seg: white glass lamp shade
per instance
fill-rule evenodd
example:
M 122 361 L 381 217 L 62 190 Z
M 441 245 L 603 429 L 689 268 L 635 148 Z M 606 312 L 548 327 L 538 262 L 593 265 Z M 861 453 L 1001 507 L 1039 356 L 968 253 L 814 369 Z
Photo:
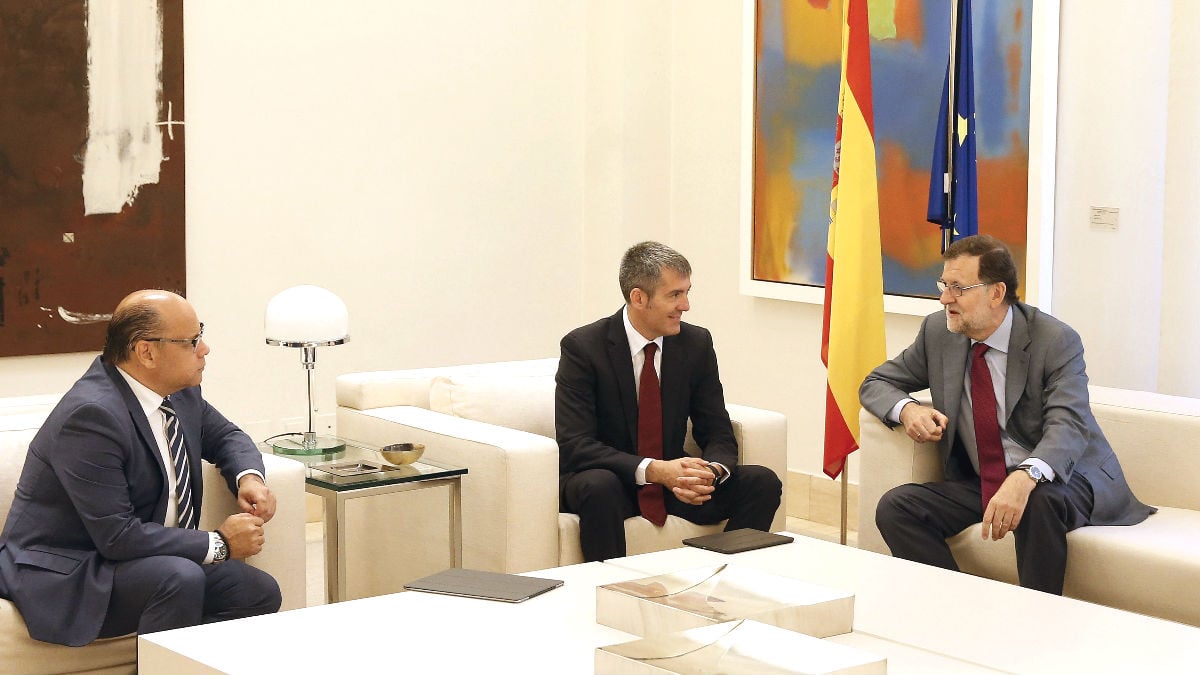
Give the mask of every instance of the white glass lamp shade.
M 310 285 L 299 285 L 284 290 L 272 297 L 267 304 L 264 321 L 267 344 L 297 347 L 343 344 L 349 338 L 347 309 L 345 303 L 335 294 L 321 287 Z

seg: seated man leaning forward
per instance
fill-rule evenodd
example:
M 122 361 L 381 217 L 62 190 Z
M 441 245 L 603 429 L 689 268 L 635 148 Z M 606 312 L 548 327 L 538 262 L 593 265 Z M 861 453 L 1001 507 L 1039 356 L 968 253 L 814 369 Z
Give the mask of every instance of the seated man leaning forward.
M 619 280 L 626 306 L 613 315 L 569 332 L 562 340 L 555 401 L 556 435 L 560 451 L 560 510 L 579 514 L 582 551 L 587 562 L 626 556 L 624 520 L 640 514 L 661 528 L 669 513 L 699 524 L 713 524 L 728 518 L 727 530 L 742 528 L 768 530 L 781 500 L 781 481 L 768 467 L 737 465 L 738 450 L 725 404 L 711 335 L 706 329 L 680 322 L 682 314 L 688 310 L 691 268 L 685 257 L 657 242 L 643 242 L 628 249 L 620 263 Z M 689 417 L 703 458 L 688 456 L 683 449 Z
M 1007 246 L 991 236 L 977 235 L 954 242 L 945 252 L 943 276 L 937 282 L 944 311 L 926 317 L 914 344 L 867 376 L 859 391 L 863 406 L 891 427 L 902 423 L 907 434 L 918 442 L 937 442 L 946 481 L 903 485 L 886 493 L 877 505 L 876 522 L 894 556 L 955 570 L 959 569 L 945 540 L 982 519 L 982 538 L 999 541 L 1011 531 L 1015 538 L 1019 581 L 1025 587 L 1061 595 L 1066 567 L 1068 531 L 1086 525 L 1127 525 L 1139 523 L 1156 510 L 1135 499 L 1116 457 L 1091 413 L 1081 338 L 1073 329 L 1051 316 L 1018 301 L 1016 267 Z M 933 407 L 920 405 L 907 394 L 929 388 Z
M 202 398 L 199 385 L 209 350 L 195 312 L 186 300 L 172 292 L 139 290 L 122 300 L 109 323 L 104 352 L 59 402 L 30 444 L 6 524 L 0 536 L 0 595 L 14 601 L 35 640 L 75 646 L 134 632 L 145 633 L 278 611 L 281 601 L 279 586 L 271 576 L 239 560 L 258 553 L 264 544 L 263 524 L 274 516 L 275 498 L 265 483 L 263 462 L 254 442 Z M 231 515 L 213 533 L 196 529 L 203 497 L 201 459 L 217 464 L 244 512 Z

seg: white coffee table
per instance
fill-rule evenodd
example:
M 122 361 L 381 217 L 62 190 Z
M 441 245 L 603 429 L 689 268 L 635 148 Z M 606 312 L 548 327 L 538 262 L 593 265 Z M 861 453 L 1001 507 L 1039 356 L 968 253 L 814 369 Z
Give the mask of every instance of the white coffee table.
M 978 672 L 1045 673 L 1196 673 L 1200 663 L 1200 632 L 1198 628 L 1026 589 L 1004 583 L 940 569 L 797 535 L 794 543 L 729 556 L 688 547 L 619 559 L 608 564 L 640 571 L 646 576 L 728 562 L 775 574 L 855 592 L 854 633 L 829 639 L 889 656 L 889 673 Z
M 268 615 L 139 636 L 138 672 L 142 675 L 188 675 L 288 673 L 482 673 L 505 672 L 540 673 L 592 673 L 595 647 L 637 639 L 633 636 L 595 623 L 595 586 L 636 578 L 636 571 L 600 563 L 588 563 L 528 574 L 563 579 L 564 586 L 515 605 L 409 591 Z
M 798 535 L 794 543 L 730 556 L 689 548 L 528 573 L 565 580 L 565 586 L 517 605 L 410 592 L 356 600 L 259 617 L 139 636 L 139 672 L 143 675 L 287 672 L 304 673 L 361 672 L 457 672 L 592 673 L 594 648 L 637 638 L 595 623 L 595 586 L 690 568 L 731 563 L 855 592 L 854 632 L 830 639 L 887 656 L 889 673 L 1151 673 L 1194 672 L 1200 660 L 1200 629 L 899 560 Z

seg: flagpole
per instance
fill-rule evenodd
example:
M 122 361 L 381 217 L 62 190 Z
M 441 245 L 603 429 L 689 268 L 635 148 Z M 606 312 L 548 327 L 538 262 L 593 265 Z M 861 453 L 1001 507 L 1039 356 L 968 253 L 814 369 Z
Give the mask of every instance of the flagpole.
M 848 470 L 848 461 L 843 467 L 840 477 L 841 483 L 841 517 L 840 540 L 841 545 L 847 545 L 848 517 L 848 480 L 847 476 Z
M 946 155 L 946 172 L 944 176 L 944 188 L 946 203 L 946 213 L 951 222 L 949 228 L 942 229 L 942 252 L 951 245 L 954 228 L 954 200 L 953 189 L 955 137 L 956 93 L 956 65 L 958 26 L 958 0 L 951 0 L 951 11 L 949 51 L 947 82 Z

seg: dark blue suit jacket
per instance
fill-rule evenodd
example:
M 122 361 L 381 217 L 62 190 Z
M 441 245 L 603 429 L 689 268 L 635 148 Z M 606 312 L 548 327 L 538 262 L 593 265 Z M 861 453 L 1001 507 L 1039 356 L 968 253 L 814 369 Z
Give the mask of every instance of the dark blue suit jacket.
M 142 408 L 116 368 L 98 359 L 57 405 L 30 444 L 8 518 L 0 537 L 0 594 L 14 601 L 34 639 L 77 647 L 96 639 L 108 609 L 115 562 L 160 555 L 179 556 L 201 563 L 209 553 L 208 533 L 163 526 L 168 500 L 165 466 Z M 202 399 L 198 386 L 170 395 L 179 417 L 189 455 L 194 503 L 201 508 L 203 495 L 201 459 L 216 463 L 235 495 L 237 474 L 249 468 L 265 472 L 260 453 L 249 437 Z

